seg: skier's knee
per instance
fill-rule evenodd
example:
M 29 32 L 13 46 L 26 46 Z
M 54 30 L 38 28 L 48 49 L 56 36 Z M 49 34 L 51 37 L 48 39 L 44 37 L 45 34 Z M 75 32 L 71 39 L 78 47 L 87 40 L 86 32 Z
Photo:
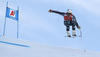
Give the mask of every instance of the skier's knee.
M 69 29 L 66 30 L 69 31 Z
M 75 26 L 72 26 L 72 30 L 75 30 Z
M 72 30 L 75 30 L 75 28 L 72 28 Z

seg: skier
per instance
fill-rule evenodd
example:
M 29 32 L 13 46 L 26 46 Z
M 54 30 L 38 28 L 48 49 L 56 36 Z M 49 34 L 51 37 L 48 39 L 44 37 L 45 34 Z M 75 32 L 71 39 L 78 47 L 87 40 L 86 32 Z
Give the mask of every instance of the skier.
M 64 18 L 64 25 L 66 26 L 67 36 L 70 37 L 71 37 L 69 30 L 71 25 L 72 27 L 73 32 L 72 30 L 73 33 L 72 36 L 76 36 L 75 28 L 75 24 L 77 28 L 80 29 L 81 28 L 78 24 L 75 17 L 72 13 L 72 10 L 68 9 L 67 12 L 67 13 L 57 11 L 53 10 L 50 9 L 49 12 L 51 12 L 59 14 L 63 16 Z

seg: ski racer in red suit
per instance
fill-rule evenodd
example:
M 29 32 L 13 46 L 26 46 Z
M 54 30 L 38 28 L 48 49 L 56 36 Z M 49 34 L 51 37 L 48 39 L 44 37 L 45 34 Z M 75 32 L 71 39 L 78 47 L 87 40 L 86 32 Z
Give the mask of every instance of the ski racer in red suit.
M 51 12 L 59 14 L 63 16 L 64 18 L 64 25 L 66 26 L 67 36 L 70 37 L 71 37 L 70 32 L 69 33 L 70 26 L 72 26 L 73 34 L 71 35 L 76 36 L 75 28 L 75 24 L 77 28 L 80 29 L 81 28 L 78 24 L 75 17 L 72 13 L 72 10 L 68 9 L 67 12 L 67 13 L 57 11 L 53 10 L 50 9 L 49 12 Z

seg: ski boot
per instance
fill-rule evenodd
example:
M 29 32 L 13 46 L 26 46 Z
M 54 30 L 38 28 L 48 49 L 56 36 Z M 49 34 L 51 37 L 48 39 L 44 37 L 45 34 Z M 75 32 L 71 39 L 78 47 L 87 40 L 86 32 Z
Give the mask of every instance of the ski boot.
M 67 31 L 67 37 L 71 37 L 70 33 L 71 32 Z
M 76 33 L 74 29 L 73 32 L 72 36 L 76 36 Z

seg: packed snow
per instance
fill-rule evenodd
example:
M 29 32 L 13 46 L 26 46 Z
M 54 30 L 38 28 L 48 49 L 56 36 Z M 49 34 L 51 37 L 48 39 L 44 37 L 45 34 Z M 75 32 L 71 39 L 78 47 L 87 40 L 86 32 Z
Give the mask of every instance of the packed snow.
M 84 51 L 80 49 L 71 48 L 56 46 L 49 45 L 33 42 L 29 41 L 20 39 L 11 38 L 3 36 L 1 37 L 0 38 L 0 57 L 100 57 L 100 52 L 92 51 L 88 51 L 88 49 L 85 53 Z

